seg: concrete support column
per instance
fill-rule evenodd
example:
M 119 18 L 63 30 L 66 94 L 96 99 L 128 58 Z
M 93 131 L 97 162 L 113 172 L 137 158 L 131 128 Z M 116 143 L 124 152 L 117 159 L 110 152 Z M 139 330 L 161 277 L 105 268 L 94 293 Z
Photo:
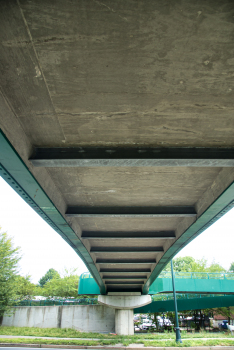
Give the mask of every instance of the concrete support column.
M 134 335 L 134 326 L 133 317 L 134 313 L 133 309 L 129 310 L 121 309 L 116 309 L 115 312 L 115 332 L 116 334 L 127 335 Z
M 151 299 L 150 295 L 142 295 L 139 293 L 112 293 L 108 293 L 108 295 L 98 295 L 98 302 L 107 306 L 115 309 L 115 333 L 121 335 L 133 335 L 134 333 L 133 312 L 134 309 L 151 303 Z

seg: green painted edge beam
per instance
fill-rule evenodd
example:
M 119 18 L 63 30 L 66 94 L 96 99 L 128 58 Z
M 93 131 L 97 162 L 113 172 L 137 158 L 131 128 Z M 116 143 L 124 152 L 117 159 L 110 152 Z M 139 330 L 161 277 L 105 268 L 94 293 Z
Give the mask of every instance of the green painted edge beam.
M 73 248 L 85 264 L 92 274 L 99 287 L 102 294 L 106 294 L 106 288 L 92 259 L 88 251 L 64 218 L 46 194 L 35 178 L 31 173 L 21 158 L 17 153 L 1 130 L 0 131 L 0 175 L 34 211 L 38 214 Z
M 167 251 L 162 258 L 158 263 L 145 284 L 143 288 L 143 294 L 148 294 L 150 286 L 158 276 L 163 269 L 178 252 L 200 234 L 230 210 L 234 207 L 234 181 L 206 210 L 177 240 Z
M 225 273 L 225 279 L 223 273 L 212 273 L 216 275 L 216 279 L 210 278 L 203 279 L 198 272 L 191 272 L 190 278 L 176 278 L 177 293 L 184 295 L 190 295 L 189 299 L 192 299 L 191 295 L 215 295 L 234 294 L 234 273 Z M 158 293 L 163 293 L 163 294 L 172 292 L 172 283 L 171 278 L 165 278 L 160 275 L 154 282 L 151 286 L 149 290 L 149 294 L 153 295 L 157 295 L 157 297 L 164 297 Z M 91 274 L 87 272 L 80 275 L 79 290 L 79 294 L 100 294 L 100 292 L 92 292 L 98 289 L 97 285 Z M 109 276 L 103 273 L 103 279 L 117 279 L 122 279 L 120 280 L 128 279 L 133 280 L 137 279 L 146 280 L 148 275 L 146 273 L 142 275 L 138 272 L 136 275 L 132 272 L 128 275 L 122 272 L 115 275 Z M 191 276 L 195 276 L 196 274 L 197 278 L 191 278 Z
M 177 300 L 178 311 L 191 310 L 222 307 L 234 306 L 234 295 L 223 295 L 221 296 L 212 296 L 192 298 L 181 298 Z M 152 303 L 139 308 L 134 309 L 134 313 L 144 313 L 163 312 L 174 311 L 174 304 L 173 300 L 161 300 L 159 301 L 153 301 Z

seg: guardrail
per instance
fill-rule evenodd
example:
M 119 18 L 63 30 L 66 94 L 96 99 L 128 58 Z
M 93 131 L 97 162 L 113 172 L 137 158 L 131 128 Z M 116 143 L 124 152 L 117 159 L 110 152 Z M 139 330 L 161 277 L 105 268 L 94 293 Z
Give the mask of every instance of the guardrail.
M 195 279 L 221 279 L 234 280 L 234 273 L 216 273 L 196 272 L 174 272 L 175 274 L 175 278 L 181 278 L 190 279 L 188 278 Z M 171 278 L 171 272 L 169 271 L 163 271 L 165 272 L 161 272 L 161 274 L 156 278 Z

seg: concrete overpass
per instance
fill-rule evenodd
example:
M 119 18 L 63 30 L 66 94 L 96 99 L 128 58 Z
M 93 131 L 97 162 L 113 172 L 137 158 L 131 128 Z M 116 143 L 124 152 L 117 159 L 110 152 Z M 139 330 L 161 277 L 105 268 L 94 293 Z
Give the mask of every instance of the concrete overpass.
M 1 132 L 0 151 L 1 175 L 73 248 L 82 259 L 94 277 L 102 293 L 128 293 L 147 294 L 150 286 L 163 268 L 176 253 L 233 206 L 234 193 L 233 80 L 233 28 L 234 5 L 232 1 L 178 1 L 150 0 L 100 1 L 94 0 L 62 2 L 58 1 L 3 0 L 0 4 L 0 85 L 0 122 Z

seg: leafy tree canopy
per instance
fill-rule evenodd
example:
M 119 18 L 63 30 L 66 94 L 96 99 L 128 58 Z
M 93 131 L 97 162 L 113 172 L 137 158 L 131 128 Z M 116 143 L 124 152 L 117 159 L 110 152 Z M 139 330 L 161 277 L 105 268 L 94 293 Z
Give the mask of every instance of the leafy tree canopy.
M 42 294 L 43 295 L 50 298 L 55 297 L 59 297 L 68 298 L 73 297 L 77 298 L 79 277 L 76 273 L 76 269 L 70 270 L 72 271 L 65 270 L 65 274 L 64 277 L 60 278 L 54 278 L 47 282 L 41 290 Z
M 52 269 L 49 269 L 46 273 L 39 281 L 39 285 L 40 287 L 44 287 L 46 283 L 50 281 L 54 278 L 58 279 L 59 277 L 60 279 L 60 275 L 55 269 L 51 268 Z
M 203 258 L 201 259 L 197 259 L 197 260 L 190 256 L 185 256 L 187 257 L 182 257 L 174 258 L 173 261 L 173 267 L 174 271 L 181 272 L 218 272 L 216 273 L 226 272 L 226 270 L 219 264 L 214 261 L 209 266 L 207 260 Z M 171 267 L 171 263 L 167 264 L 164 270 L 165 271 L 170 271 Z
M 4 312 L 8 311 L 13 303 L 15 298 L 16 298 L 15 281 L 16 280 L 18 263 L 20 259 L 19 251 L 19 247 L 14 248 L 13 244 L 12 239 L 8 237 L 6 233 L 0 233 L 0 317 L 3 317 Z
M 229 272 L 230 272 L 234 273 L 234 262 L 232 262 L 230 268 L 229 267 Z
M 30 300 L 36 295 L 37 295 L 37 286 L 30 281 L 30 276 L 28 275 L 25 277 L 18 275 L 15 278 L 15 287 L 16 299 L 19 300 L 27 299 Z

